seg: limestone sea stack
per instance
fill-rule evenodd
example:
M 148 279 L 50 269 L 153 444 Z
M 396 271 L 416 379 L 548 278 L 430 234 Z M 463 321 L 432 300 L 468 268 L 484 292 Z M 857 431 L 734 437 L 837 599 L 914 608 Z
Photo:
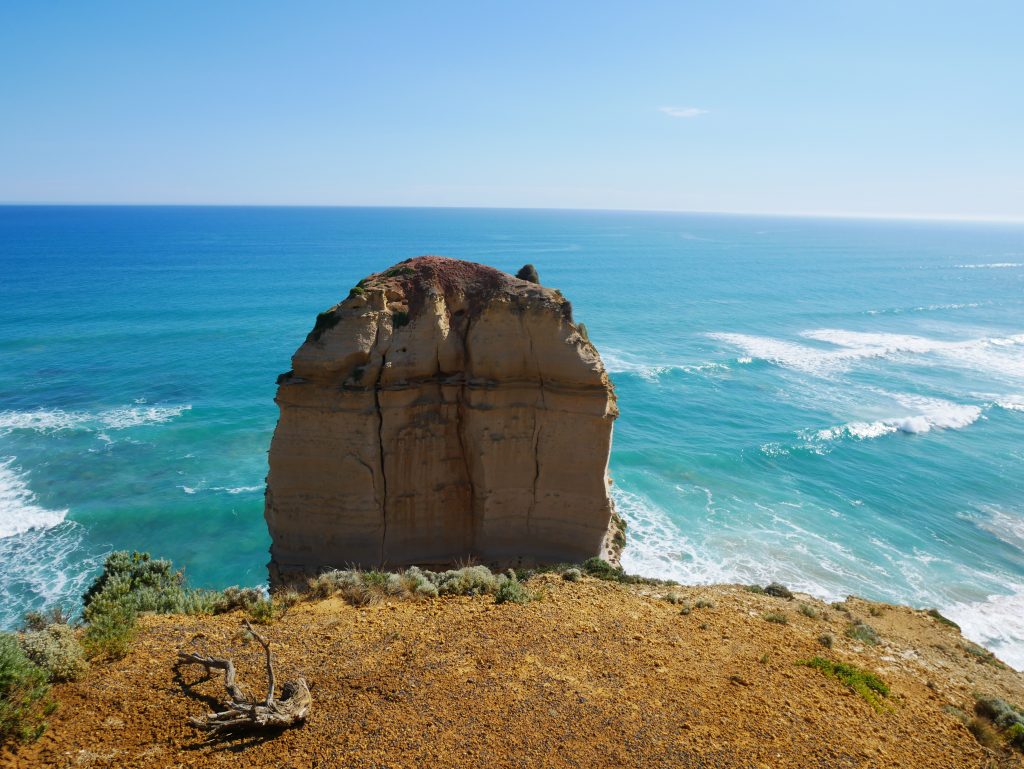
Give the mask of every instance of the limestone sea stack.
M 598 353 L 561 292 L 480 264 L 435 256 L 410 259 L 361 281 L 342 302 L 318 316 L 314 328 L 292 358 L 292 370 L 278 377 L 280 417 L 270 448 L 265 514 L 272 540 L 271 581 L 277 585 L 331 568 L 439 567 L 471 561 L 501 567 L 579 561 L 597 555 L 616 563 L 624 540 L 621 521 L 614 514 L 607 471 L 617 399 Z

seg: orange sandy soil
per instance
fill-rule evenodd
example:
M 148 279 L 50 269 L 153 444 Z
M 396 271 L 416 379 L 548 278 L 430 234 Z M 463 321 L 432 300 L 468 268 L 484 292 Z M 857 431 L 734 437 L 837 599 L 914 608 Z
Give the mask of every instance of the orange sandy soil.
M 241 636 L 241 614 L 212 617 L 150 616 L 128 658 L 94 665 L 81 681 L 54 687 L 61 706 L 39 742 L 0 756 L 0 765 L 14 767 L 338 767 L 392 769 L 407 767 L 801 767 L 1020 767 L 1021 754 L 983 748 L 945 705 L 972 711 L 974 691 L 1024 704 L 1024 676 L 966 653 L 959 633 L 919 611 L 849 599 L 849 614 L 804 597 L 794 601 L 753 594 L 738 586 L 663 588 L 618 585 L 590 579 L 571 584 L 554 575 L 542 575 L 528 584 L 541 598 L 526 605 L 495 605 L 490 597 L 383 602 L 357 610 L 337 599 L 299 603 L 263 632 L 274 645 L 278 682 L 303 675 L 310 683 L 314 704 L 308 723 L 270 738 L 248 738 L 209 744 L 185 722 L 225 696 L 220 675 L 207 680 L 199 666 L 174 669 L 176 650 L 189 645 L 235 659 L 241 684 L 261 697 L 265 683 L 261 649 Z M 886 711 L 878 712 L 842 684 L 796 662 L 816 655 L 849 662 L 877 673 L 893 688 Z M 863 646 L 842 634 L 852 616 L 868 621 L 883 638 L 878 646 Z M 671 590 L 692 603 L 705 598 L 716 605 L 685 614 L 662 597 Z M 771 610 L 786 613 L 789 625 L 769 624 L 761 615 Z M 824 612 L 818 619 L 798 611 L 800 599 Z M 826 631 L 835 634 L 834 649 L 824 649 L 816 639 Z

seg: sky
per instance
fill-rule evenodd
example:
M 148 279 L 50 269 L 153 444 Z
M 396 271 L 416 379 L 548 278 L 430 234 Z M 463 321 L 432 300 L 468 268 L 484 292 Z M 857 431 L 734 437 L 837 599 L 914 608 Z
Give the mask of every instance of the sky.
M 694 0 L 652 1 L 294 2 L 77 2 L 0 3 L 0 203 L 46 203 L 454 206 L 671 210 L 795 214 L 1024 219 L 1024 2 L 991 2 Z

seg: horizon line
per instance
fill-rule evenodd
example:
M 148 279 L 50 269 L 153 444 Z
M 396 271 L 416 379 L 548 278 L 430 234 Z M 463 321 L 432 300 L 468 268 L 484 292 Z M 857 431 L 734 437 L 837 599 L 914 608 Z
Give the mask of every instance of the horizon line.
M 276 208 L 373 209 L 534 211 L 633 213 L 650 213 L 779 218 L 798 218 L 860 220 L 951 222 L 966 223 L 1024 224 L 1024 216 L 1000 215 L 921 214 L 896 213 L 889 214 L 858 212 L 815 212 L 739 211 L 651 208 L 622 208 L 554 206 L 427 205 L 345 204 L 321 203 L 219 203 L 197 202 L 82 202 L 0 201 L 0 207 L 71 207 L 194 208 Z

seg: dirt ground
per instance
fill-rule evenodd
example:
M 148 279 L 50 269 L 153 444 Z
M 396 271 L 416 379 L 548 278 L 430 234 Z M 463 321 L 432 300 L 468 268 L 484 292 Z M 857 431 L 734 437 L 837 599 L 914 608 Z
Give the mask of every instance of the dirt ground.
M 331 767 L 393 769 L 420 767 L 682 767 L 687 768 L 1020 767 L 1022 754 L 981 747 L 951 707 L 973 715 L 974 693 L 997 696 L 1024 705 L 1024 676 L 968 651 L 958 631 L 919 611 L 850 599 L 842 611 L 805 597 L 789 600 L 751 593 L 740 586 L 663 588 L 618 585 L 589 578 L 575 584 L 547 574 L 528 583 L 540 598 L 525 605 L 495 603 L 491 596 L 384 602 L 358 609 L 334 599 L 298 603 L 279 621 L 262 629 L 274 647 L 278 684 L 301 675 L 309 682 L 314 704 L 307 724 L 273 736 L 208 743 L 186 723 L 224 698 L 222 677 L 206 678 L 201 666 L 175 667 L 176 650 L 185 646 L 236 659 L 241 685 L 262 697 L 265 685 L 261 648 L 243 637 L 240 613 L 215 617 L 149 616 L 131 654 L 121 661 L 95 664 L 82 680 L 54 687 L 61 705 L 39 742 L 0 755 L 0 765 L 12 767 Z M 892 689 L 881 713 L 837 680 L 797 663 L 818 655 L 876 672 Z M 859 643 L 843 634 L 852 619 L 863 619 L 879 632 L 879 645 Z M 784 613 L 788 625 L 765 621 L 768 612 Z M 799 611 L 802 602 L 820 612 L 816 618 Z M 835 638 L 831 649 L 818 641 L 827 632 Z M 665 600 L 671 591 L 692 608 Z M 695 608 L 700 599 L 715 605 Z

